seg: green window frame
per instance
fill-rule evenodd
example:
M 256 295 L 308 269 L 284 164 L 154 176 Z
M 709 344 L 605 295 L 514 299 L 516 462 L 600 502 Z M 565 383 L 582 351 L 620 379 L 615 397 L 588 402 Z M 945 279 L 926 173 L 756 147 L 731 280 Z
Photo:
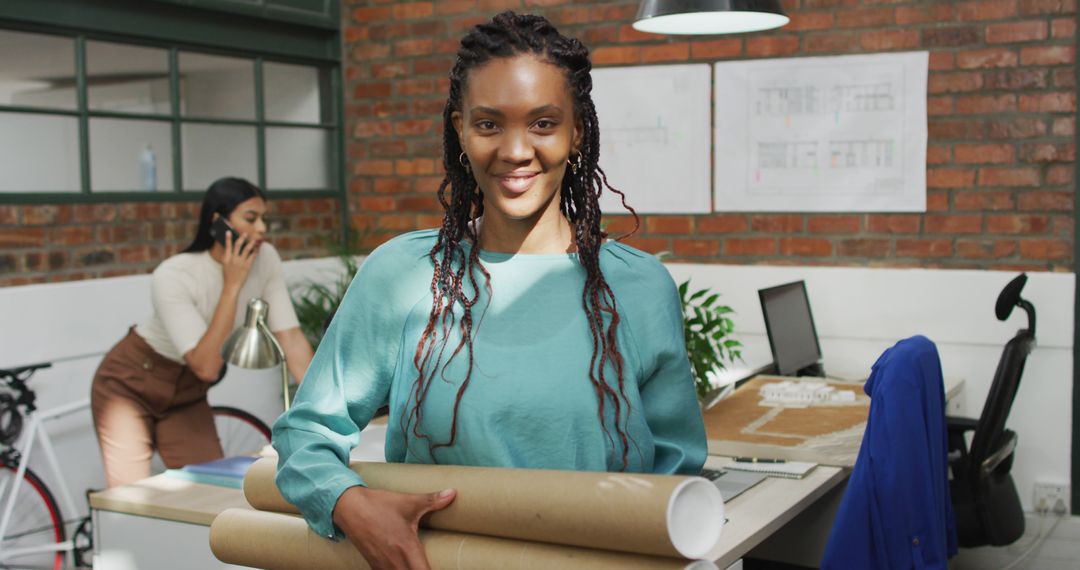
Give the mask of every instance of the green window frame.
M 183 130 L 193 125 L 239 126 L 255 129 L 255 182 L 275 198 L 345 198 L 342 76 L 338 43 L 337 2 L 310 0 L 326 16 L 318 21 L 309 14 L 284 13 L 295 21 L 284 23 L 283 11 L 268 13 L 271 7 L 261 6 L 262 12 L 237 10 L 237 6 L 221 0 L 216 12 L 208 7 L 216 3 L 206 0 L 201 7 L 176 6 L 169 0 L 114 1 L 109 12 L 72 0 L 36 0 L 35 5 L 15 0 L 0 8 L 0 30 L 70 38 L 73 42 L 74 54 L 76 109 L 68 109 L 0 104 L 0 112 L 74 118 L 78 125 L 79 190 L 71 191 L 0 192 L 0 204 L 192 200 L 199 198 L 206 188 L 185 188 Z M 125 190 L 92 188 L 90 124 L 96 118 L 168 123 L 171 141 L 172 190 Z M 99 41 L 136 47 L 163 49 L 168 55 L 169 112 L 123 112 L 90 108 L 86 43 Z M 253 63 L 254 113 L 252 119 L 202 117 L 181 113 L 180 54 L 219 56 L 248 60 Z M 268 130 L 296 128 L 326 133 L 326 188 L 268 188 Z M 266 113 L 265 66 L 278 63 L 316 68 L 321 114 L 315 122 L 298 122 L 267 119 Z M 73 26 L 75 22 L 86 23 L 84 29 Z

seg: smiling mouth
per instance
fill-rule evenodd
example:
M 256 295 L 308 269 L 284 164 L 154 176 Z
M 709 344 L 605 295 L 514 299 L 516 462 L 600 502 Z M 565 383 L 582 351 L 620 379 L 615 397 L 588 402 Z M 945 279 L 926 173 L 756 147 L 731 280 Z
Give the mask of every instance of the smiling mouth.
M 500 187 L 512 194 L 523 194 L 530 188 L 537 178 L 538 173 L 503 176 L 498 177 Z

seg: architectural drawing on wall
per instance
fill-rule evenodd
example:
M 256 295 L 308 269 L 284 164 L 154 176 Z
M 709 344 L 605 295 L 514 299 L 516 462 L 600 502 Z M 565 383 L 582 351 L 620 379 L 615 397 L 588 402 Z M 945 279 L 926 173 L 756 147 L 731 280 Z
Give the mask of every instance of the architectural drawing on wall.
M 798 169 L 813 168 L 818 165 L 817 142 L 780 141 L 776 142 L 759 141 L 757 150 L 759 159 L 758 169 Z
M 896 98 L 894 94 L 894 87 L 892 83 L 886 82 L 882 83 L 859 83 L 844 85 L 835 85 L 832 89 L 832 108 L 834 112 L 888 111 L 894 111 L 896 104 Z
M 707 213 L 711 211 L 710 174 L 710 131 L 709 127 L 710 69 L 706 64 L 608 68 L 593 69 L 593 98 L 600 124 L 601 140 L 600 163 L 612 186 L 626 194 L 628 204 L 639 213 Z M 618 196 L 606 191 L 601 197 L 601 208 L 606 213 L 625 213 Z
M 865 140 L 834 140 L 829 142 L 829 166 L 834 169 L 849 168 L 886 168 L 891 167 L 893 163 L 894 141 L 885 139 L 867 139 Z
M 807 114 L 814 114 L 818 112 L 819 107 L 817 91 L 814 86 L 798 86 L 792 87 L 780 86 L 778 87 L 764 87 L 760 89 L 755 100 L 755 113 L 759 116 L 783 116 Z
M 928 52 L 723 62 L 715 64 L 715 206 L 718 211 L 925 211 L 926 103 Z

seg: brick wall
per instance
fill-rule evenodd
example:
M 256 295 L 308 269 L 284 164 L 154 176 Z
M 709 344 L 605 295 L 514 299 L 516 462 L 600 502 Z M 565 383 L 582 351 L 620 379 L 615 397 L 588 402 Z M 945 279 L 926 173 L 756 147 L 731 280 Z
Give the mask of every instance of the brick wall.
M 86 279 L 143 273 L 151 270 L 163 259 L 187 246 L 195 236 L 200 202 L 143 202 L 139 203 L 67 204 L 63 205 L 0 205 L 0 286 Z M 271 200 L 271 240 L 286 258 L 327 255 L 327 240 L 336 240 L 340 234 L 341 218 L 338 200 L 333 199 Z
M 780 30 L 741 36 L 667 37 L 638 33 L 630 27 L 638 1 L 498 0 L 440 0 L 433 2 L 367 1 L 345 2 L 344 22 L 350 218 L 354 226 L 364 230 L 369 247 L 408 229 L 438 226 L 441 217 L 433 194 L 441 178 L 441 114 L 454 53 L 463 30 L 503 9 L 544 14 L 564 32 L 581 38 L 592 50 L 594 65 L 638 65 L 927 49 L 931 55 L 928 87 L 929 141 L 927 160 L 928 213 L 924 214 L 735 214 L 643 216 L 641 232 L 630 242 L 649 251 L 673 251 L 673 260 L 731 263 L 898 266 L 1068 271 L 1072 269 L 1076 99 L 1075 70 L 1076 0 L 1012 0 L 915 2 L 900 0 L 786 0 L 792 22 Z M 628 227 L 626 216 L 613 216 L 609 228 L 615 231 Z
M 545 14 L 565 32 L 581 38 L 593 51 L 594 65 L 638 65 L 924 49 L 931 51 L 928 102 L 930 140 L 927 156 L 928 213 L 924 214 L 732 214 L 643 216 L 641 229 L 631 243 L 649 251 L 671 251 L 673 260 L 722 263 L 897 266 L 1070 271 L 1073 265 L 1076 75 L 1075 64 L 1076 0 L 903 1 L 789 0 L 785 3 L 793 22 L 780 30 L 743 36 L 665 37 L 639 33 L 630 28 L 638 1 L 500 0 L 439 0 L 435 2 L 344 1 L 343 25 L 349 219 L 369 248 L 407 230 L 437 226 L 442 218 L 434 194 L 441 178 L 440 119 L 453 55 L 463 31 L 504 8 Z M 146 272 L 192 239 L 197 211 L 195 203 L 123 203 L 115 204 L 0 206 L 0 286 Z M 275 201 L 272 207 L 278 221 L 272 239 L 287 258 L 330 254 L 325 242 L 340 233 L 339 203 L 329 199 Z M 629 228 L 627 216 L 612 216 L 608 228 L 616 232 Z

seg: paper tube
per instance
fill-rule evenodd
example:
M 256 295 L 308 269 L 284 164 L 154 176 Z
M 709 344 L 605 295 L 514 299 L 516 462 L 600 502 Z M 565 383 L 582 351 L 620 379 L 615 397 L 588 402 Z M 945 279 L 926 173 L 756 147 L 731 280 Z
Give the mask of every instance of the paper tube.
M 210 547 L 215 556 L 224 563 L 274 570 L 291 570 L 317 568 L 321 570 L 367 570 L 371 567 L 349 541 L 333 542 L 317 535 L 300 518 L 290 515 L 241 509 L 227 509 L 215 518 L 210 530 Z M 491 568 L 529 570 L 567 569 L 614 570 L 715 570 L 716 566 L 710 562 L 694 561 L 628 554 L 431 530 L 421 530 L 420 538 L 432 570 Z
M 718 489 L 705 478 L 642 474 L 469 467 L 464 466 L 353 462 L 350 467 L 372 488 L 405 493 L 430 493 L 453 487 L 458 493 L 450 507 L 431 514 L 428 524 L 432 529 L 539 542 L 671 557 L 702 558 L 718 543 L 724 520 L 723 502 Z M 262 458 L 250 467 L 244 480 L 244 492 L 249 503 L 258 510 L 297 513 L 297 509 L 282 498 L 274 482 L 275 458 Z

